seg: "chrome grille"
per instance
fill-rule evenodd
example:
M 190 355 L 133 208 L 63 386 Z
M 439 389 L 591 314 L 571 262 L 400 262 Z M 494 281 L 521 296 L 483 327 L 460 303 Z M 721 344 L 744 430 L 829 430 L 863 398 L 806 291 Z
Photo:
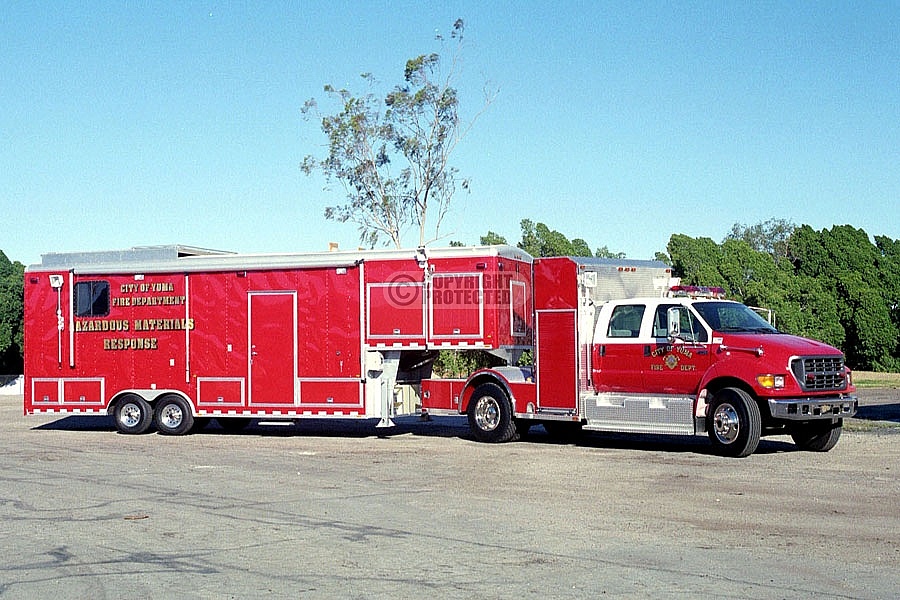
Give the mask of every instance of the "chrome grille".
M 843 360 L 843 356 L 827 356 L 823 357 L 805 357 L 794 359 L 791 365 L 793 373 L 801 387 L 805 391 L 823 391 L 844 389 L 846 385 Z

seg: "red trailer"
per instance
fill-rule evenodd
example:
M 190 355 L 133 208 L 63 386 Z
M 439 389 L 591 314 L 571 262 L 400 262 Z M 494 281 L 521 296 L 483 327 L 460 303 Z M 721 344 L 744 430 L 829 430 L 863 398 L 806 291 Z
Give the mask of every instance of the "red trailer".
M 419 414 L 414 394 L 401 394 L 400 386 L 413 385 L 429 374 L 437 349 L 482 349 L 511 361 L 532 345 L 531 257 L 515 248 L 499 247 L 261 255 L 241 255 L 180 246 L 160 246 L 109 252 L 49 254 L 25 272 L 25 414 L 65 413 L 112 415 L 121 432 L 141 433 L 155 423 L 161 433 L 181 434 L 191 430 L 195 420 L 214 417 L 227 427 L 244 425 L 251 418 L 353 417 L 378 419 L 383 426 L 400 414 Z

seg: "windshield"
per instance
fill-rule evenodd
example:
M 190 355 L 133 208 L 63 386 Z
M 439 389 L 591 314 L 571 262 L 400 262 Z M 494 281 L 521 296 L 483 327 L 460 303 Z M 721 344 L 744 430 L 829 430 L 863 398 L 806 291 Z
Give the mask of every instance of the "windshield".
M 755 312 L 743 304 L 732 302 L 695 302 L 693 307 L 713 330 L 724 332 L 778 333 L 776 329 Z

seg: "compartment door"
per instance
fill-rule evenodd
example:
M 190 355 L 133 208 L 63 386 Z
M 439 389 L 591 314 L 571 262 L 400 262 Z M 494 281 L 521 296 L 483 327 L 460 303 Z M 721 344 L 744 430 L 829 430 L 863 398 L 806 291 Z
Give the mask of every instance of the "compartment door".
M 538 389 L 538 407 L 543 410 L 556 410 L 575 411 L 577 399 L 576 310 L 543 310 L 537 312 L 537 355 L 536 366 Z
M 484 338 L 484 294 L 482 273 L 439 273 L 432 276 L 429 292 L 429 340 L 443 343 L 454 342 L 480 343 Z

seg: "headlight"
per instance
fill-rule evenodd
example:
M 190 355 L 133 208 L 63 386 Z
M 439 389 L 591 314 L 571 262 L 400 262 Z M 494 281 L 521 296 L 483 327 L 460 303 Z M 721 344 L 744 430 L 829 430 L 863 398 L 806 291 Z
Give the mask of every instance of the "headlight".
M 780 375 L 768 374 L 761 374 L 763 375 L 758 375 L 756 379 L 760 386 L 767 389 L 783 389 L 785 385 L 785 375 L 779 374 Z

